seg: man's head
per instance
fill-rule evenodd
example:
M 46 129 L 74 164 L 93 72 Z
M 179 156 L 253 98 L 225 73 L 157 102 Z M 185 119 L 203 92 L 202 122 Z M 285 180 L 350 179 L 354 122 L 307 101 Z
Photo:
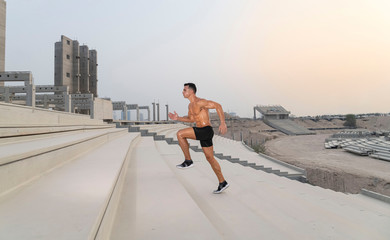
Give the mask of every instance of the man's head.
M 197 89 L 195 84 L 193 83 L 186 83 L 184 84 L 183 95 L 186 99 L 187 98 L 193 94 L 196 94 Z

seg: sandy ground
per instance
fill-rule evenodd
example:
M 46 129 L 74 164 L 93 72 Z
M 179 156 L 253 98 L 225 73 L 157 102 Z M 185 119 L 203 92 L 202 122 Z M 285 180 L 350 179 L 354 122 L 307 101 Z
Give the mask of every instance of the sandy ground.
M 349 153 L 341 149 L 324 149 L 324 140 L 331 135 L 322 133 L 321 135 L 293 136 L 286 136 L 271 140 L 266 142 L 266 146 L 267 154 L 281 160 L 306 169 L 309 182 L 322 187 L 344 192 L 353 193 L 358 193 L 363 188 L 384 194 L 390 196 L 390 162 L 375 159 L 368 157 L 360 156 Z

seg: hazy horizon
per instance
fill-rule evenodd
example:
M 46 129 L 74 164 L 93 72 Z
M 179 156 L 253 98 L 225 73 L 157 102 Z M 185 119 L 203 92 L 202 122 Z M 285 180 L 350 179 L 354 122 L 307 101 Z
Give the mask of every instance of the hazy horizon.
M 278 0 L 238 1 L 114 1 L 91 0 L 58 2 L 46 0 L 31 1 L 25 0 L 7 1 L 6 54 L 6 71 L 32 71 L 37 85 L 54 84 L 54 43 L 60 40 L 61 34 L 70 37 L 98 51 L 98 97 L 109 97 L 115 101 L 125 101 L 130 104 L 149 105 L 155 100 L 161 103 L 161 112 L 165 113 L 164 105 L 168 103 L 171 111 L 175 110 L 181 115 L 186 115 L 188 102 L 181 94 L 184 82 L 193 82 L 197 84 L 198 96 L 221 103 L 226 112 L 235 112 L 242 117 L 252 117 L 254 105 L 281 105 L 296 116 L 336 114 L 389 113 L 390 91 L 390 2 L 382 0 L 368 1 L 347 0 L 343 1 Z

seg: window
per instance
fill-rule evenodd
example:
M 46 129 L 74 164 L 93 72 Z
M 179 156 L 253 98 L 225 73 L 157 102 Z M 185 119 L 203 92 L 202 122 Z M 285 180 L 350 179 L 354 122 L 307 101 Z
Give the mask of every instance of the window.
M 70 73 L 66 73 L 66 77 L 70 77 Z
M 70 41 L 68 40 L 67 39 L 67 44 L 70 45 Z
M 70 55 L 68 53 L 66 56 L 67 59 L 70 59 Z

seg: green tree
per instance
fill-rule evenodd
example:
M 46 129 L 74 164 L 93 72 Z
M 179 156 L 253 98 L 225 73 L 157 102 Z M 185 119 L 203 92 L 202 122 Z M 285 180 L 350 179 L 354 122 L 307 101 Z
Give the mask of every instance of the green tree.
M 356 128 L 356 116 L 353 114 L 348 114 L 346 115 L 346 119 L 344 125 L 345 126 L 355 128 Z

